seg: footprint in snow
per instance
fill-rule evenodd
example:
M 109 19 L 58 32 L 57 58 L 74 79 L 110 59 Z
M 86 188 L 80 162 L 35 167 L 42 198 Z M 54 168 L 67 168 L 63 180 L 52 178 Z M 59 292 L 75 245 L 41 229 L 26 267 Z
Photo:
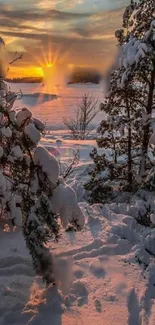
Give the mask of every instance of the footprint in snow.
M 73 302 L 77 301 L 78 305 L 79 306 L 83 306 L 83 305 L 88 303 L 88 291 L 85 284 L 81 281 L 77 280 L 78 281 L 73 282 L 73 285 L 71 289 L 72 301 Z
M 95 298 L 94 299 L 94 305 L 97 312 L 101 312 L 102 310 L 102 305 L 99 299 Z

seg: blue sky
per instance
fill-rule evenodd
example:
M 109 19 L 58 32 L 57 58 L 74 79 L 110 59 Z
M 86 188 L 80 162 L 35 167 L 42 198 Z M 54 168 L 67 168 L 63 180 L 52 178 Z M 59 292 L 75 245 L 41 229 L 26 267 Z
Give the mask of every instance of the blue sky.
M 121 27 L 121 19 L 123 11 L 129 0 L 24 0 L 0 0 L 0 14 L 1 34 L 7 45 L 9 53 L 16 51 L 24 53 L 23 66 L 32 64 L 37 65 L 38 57 L 38 53 L 42 56 L 48 57 L 49 51 L 56 56 L 59 62 L 63 62 L 64 66 L 68 65 L 93 66 L 100 67 L 100 69 L 105 70 L 113 60 L 116 50 L 116 41 L 114 37 L 115 30 Z M 20 66 L 20 61 L 17 66 Z

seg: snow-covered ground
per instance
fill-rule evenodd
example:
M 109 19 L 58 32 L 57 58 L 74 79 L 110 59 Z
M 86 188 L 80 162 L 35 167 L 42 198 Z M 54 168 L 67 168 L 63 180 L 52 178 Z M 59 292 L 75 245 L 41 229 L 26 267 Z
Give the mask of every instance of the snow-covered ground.
M 155 230 L 139 226 L 134 218 L 140 206 L 142 209 L 142 202 L 137 205 L 128 206 L 124 203 L 119 205 L 114 204 L 102 206 L 100 203 L 89 207 L 85 200 L 85 195 L 82 185 L 88 177 L 88 171 L 92 164 L 89 154 L 95 144 L 92 140 L 81 142 L 67 140 L 57 141 L 43 138 L 42 142 L 51 148 L 59 150 L 62 163 L 73 157 L 73 152 L 78 148 L 80 152 L 80 160 L 78 165 L 69 177 L 68 181 L 74 188 L 77 193 L 79 202 L 85 216 L 85 227 L 82 232 L 76 233 L 62 231 L 62 235 L 58 245 L 52 242 L 49 244 L 55 257 L 56 278 L 59 283 L 57 287 L 46 288 L 40 279 L 36 277 L 20 229 L 10 229 L 6 226 L 4 231 L 0 230 L 0 325 L 88 325 L 112 325 L 113 323 L 121 325 L 155 325 L 155 266 L 154 262 L 155 248 L 154 242 Z M 146 272 L 144 269 L 149 265 Z
M 109 206 L 104 208 L 98 204 L 90 207 L 85 203 L 80 203 L 85 214 L 86 222 L 85 229 L 80 233 L 68 233 L 62 232 L 62 237 L 58 244 L 51 243 L 50 245 L 56 257 L 56 265 L 60 265 L 59 280 L 63 279 L 59 287 L 46 288 L 35 275 L 32 266 L 31 261 L 25 248 L 24 241 L 19 230 L 1 233 L 0 268 L 0 324 L 4 325 L 8 324 L 19 325 L 33 324 L 34 325 L 78 325 L 85 324 L 110 325 L 114 323 L 122 325 L 139 325 L 144 324 L 149 325 L 153 325 L 155 321 L 155 306 L 154 302 L 155 294 L 155 268 L 153 264 L 150 267 L 150 272 L 146 275 L 140 265 L 136 262 L 135 251 L 139 246 L 140 242 L 145 241 L 146 231 L 143 231 L 142 227 L 138 226 L 132 217 L 113 213 Z
M 11 90 L 17 92 L 21 89 L 23 96 L 15 103 L 20 107 L 25 106 L 29 108 L 32 112 L 34 116 L 42 120 L 48 127 L 52 127 L 52 130 L 60 136 L 61 135 L 67 134 L 63 121 L 63 118 L 66 117 L 74 116 L 75 110 L 77 106 L 77 101 L 80 101 L 84 94 L 88 94 L 98 101 L 99 105 L 103 101 L 104 97 L 104 86 L 103 82 L 98 85 L 92 84 L 88 84 L 82 85 L 78 84 L 72 85 L 58 85 L 51 87 L 45 85 L 37 84 L 10 84 Z M 101 119 L 103 119 L 104 114 L 102 112 L 95 117 L 94 124 L 98 125 Z
M 79 161 L 66 181 L 75 189 L 79 203 L 85 217 L 85 226 L 82 232 L 66 232 L 62 228 L 58 244 L 51 241 L 49 244 L 55 260 L 55 273 L 58 286 L 46 288 L 40 279 L 36 277 L 20 228 L 12 229 L 8 225 L 0 224 L 0 325 L 110 325 L 114 324 L 125 325 L 155 325 L 155 265 L 154 261 L 155 255 L 155 229 L 143 227 L 136 222 L 135 218 L 138 214 L 139 210 L 145 212 L 145 206 L 143 201 L 133 201 L 132 206 L 125 203 L 105 205 L 97 204 L 91 206 L 86 202 L 87 198 L 83 186 L 89 177 L 88 173 L 93 164 L 89 155 L 96 144 L 94 140 L 79 141 L 71 140 L 70 135 L 63 129 L 62 120 L 63 115 L 73 113 L 76 99 L 81 97 L 83 91 L 80 86 L 74 86 L 64 92 L 60 102 L 58 98 L 50 101 L 46 93 L 42 98 L 42 102 L 37 106 L 32 103 L 32 96 L 26 96 L 26 102 L 30 97 L 31 108 L 34 114 L 45 121 L 46 117 L 49 125 L 53 127 L 54 132 L 45 138 L 41 139 L 42 144 L 57 157 L 63 167 L 70 164 L 76 152 L 79 151 Z M 146 201 L 154 210 L 152 217 L 154 224 L 155 214 L 155 201 L 153 197 Z M 96 89 L 92 84 L 84 90 L 89 90 L 101 93 L 101 88 Z M 28 94 L 33 92 L 29 85 L 25 85 L 25 93 Z M 35 89 L 34 93 L 38 94 L 38 89 Z M 66 106 L 70 103 L 68 111 Z M 14 85 L 17 90 L 18 85 Z

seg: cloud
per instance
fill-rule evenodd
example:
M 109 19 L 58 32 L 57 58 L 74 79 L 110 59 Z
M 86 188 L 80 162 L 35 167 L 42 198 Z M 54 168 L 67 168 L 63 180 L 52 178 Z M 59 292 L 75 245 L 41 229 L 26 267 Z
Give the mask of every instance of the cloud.
M 41 56 L 42 51 L 47 55 L 50 45 L 54 54 L 58 57 L 59 61 L 63 61 L 65 64 L 72 63 L 78 65 L 96 65 L 104 70 L 111 63 L 116 51 L 116 42 L 113 35 L 116 29 L 121 26 L 121 20 L 122 12 L 121 5 L 124 0 L 118 1 L 120 8 L 108 10 L 103 10 L 101 6 L 103 2 L 107 5 L 107 0 L 99 0 L 99 6 L 102 10 L 89 11 L 89 5 L 86 11 L 86 5 L 89 0 L 46 0 L 42 1 L 26 0 L 26 2 L 19 2 L 20 6 L 14 6 L 15 2 L 12 0 L 11 4 L 5 5 L 0 1 L 1 36 L 5 39 L 13 41 L 8 47 L 11 52 L 15 50 L 23 51 L 25 55 L 21 65 L 25 66 L 30 62 L 36 65 L 36 57 Z M 109 0 L 109 9 L 110 5 L 114 6 L 114 0 Z M 83 8 L 83 12 L 78 12 L 77 8 Z M 17 62 L 17 66 L 21 64 L 21 62 Z M 51 6 L 49 10 L 49 3 Z
M 41 21 L 44 19 L 61 20 L 65 20 L 80 19 L 87 17 L 89 17 L 93 14 L 89 13 L 67 12 L 54 9 L 46 10 L 48 9 L 42 10 L 41 8 L 25 9 L 21 9 L 23 8 L 18 9 L 11 7 L 6 6 L 2 4 L 0 4 L 0 17 L 7 19 L 12 19 L 14 22 L 15 18 L 19 23 L 25 21 L 33 21 L 31 22 L 37 21 Z
M 89 19 L 83 22 L 79 25 L 72 23 L 70 26 L 70 31 L 74 32 L 77 36 L 86 37 L 106 38 L 106 37 L 110 38 L 114 38 L 114 33 L 116 29 L 120 27 L 121 23 L 121 18 L 123 13 L 123 9 L 118 9 L 120 10 L 113 10 L 101 13 L 95 15 Z

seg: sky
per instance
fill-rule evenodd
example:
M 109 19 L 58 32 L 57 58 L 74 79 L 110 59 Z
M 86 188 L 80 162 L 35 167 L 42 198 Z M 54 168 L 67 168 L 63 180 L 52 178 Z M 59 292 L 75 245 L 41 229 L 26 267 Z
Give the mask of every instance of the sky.
M 76 66 L 89 67 L 98 68 L 102 73 L 109 67 L 113 60 L 117 49 L 114 34 L 115 30 L 121 27 L 122 19 L 121 19 L 123 11 L 129 0 L 24 0 L 0 0 L 0 28 L 1 32 L 0 36 L 4 39 L 9 55 L 10 59 L 14 58 L 14 52 L 18 51 L 19 54 L 23 53 L 23 59 L 16 62 L 10 69 L 9 76 L 12 77 L 37 76 L 42 75 L 44 68 L 54 65 L 60 70 L 65 71 L 72 69 Z

